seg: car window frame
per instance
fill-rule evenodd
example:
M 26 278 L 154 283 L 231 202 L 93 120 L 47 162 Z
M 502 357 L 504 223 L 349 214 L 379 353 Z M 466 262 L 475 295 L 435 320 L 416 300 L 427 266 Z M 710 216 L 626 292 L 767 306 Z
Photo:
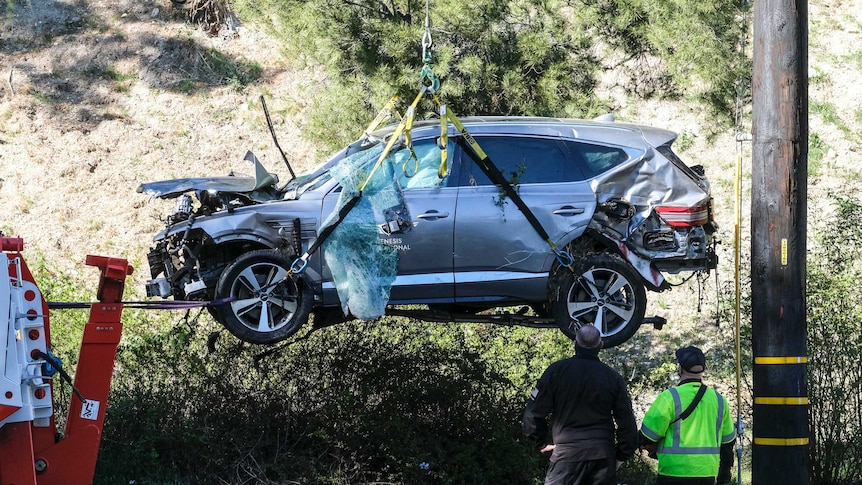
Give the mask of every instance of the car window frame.
M 585 173 L 581 165 L 583 161 L 577 159 L 565 143 L 572 141 L 558 136 L 547 136 L 531 134 L 491 133 L 484 133 L 473 137 L 478 144 L 500 170 L 506 180 L 513 185 L 532 185 L 582 182 L 591 179 Z M 485 149 L 490 143 L 489 138 L 499 138 L 510 139 L 517 138 L 552 142 L 559 153 L 568 159 L 571 164 L 571 170 L 577 173 L 576 177 L 562 180 L 522 180 L 520 176 L 515 181 L 514 172 L 507 166 L 501 168 Z M 462 137 L 458 137 L 456 145 L 458 152 L 456 158 L 459 168 L 458 178 L 454 180 L 458 186 L 485 186 L 496 185 L 480 170 L 485 183 L 477 184 L 464 179 L 470 171 L 466 170 L 466 164 L 473 163 L 478 165 L 478 160 L 472 148 Z M 449 179 L 453 179 L 451 173 Z
M 447 142 L 447 175 L 441 179 L 439 177 L 440 183 L 433 185 L 419 185 L 411 186 L 410 182 L 423 171 L 432 171 L 432 176 L 436 175 L 439 168 L 441 151 L 439 147 L 439 139 L 434 137 L 416 139 L 412 140 L 412 148 L 422 166 L 417 167 L 412 175 L 406 176 L 404 173 L 414 166 L 415 161 L 409 158 L 409 147 L 402 145 L 397 150 L 393 150 L 389 155 L 397 180 L 402 191 L 424 190 L 451 187 L 451 184 L 455 154 L 455 142 L 450 138 Z M 425 154 L 421 153 L 422 145 L 429 145 L 433 147 L 429 153 Z M 402 180 L 407 182 L 402 184 Z

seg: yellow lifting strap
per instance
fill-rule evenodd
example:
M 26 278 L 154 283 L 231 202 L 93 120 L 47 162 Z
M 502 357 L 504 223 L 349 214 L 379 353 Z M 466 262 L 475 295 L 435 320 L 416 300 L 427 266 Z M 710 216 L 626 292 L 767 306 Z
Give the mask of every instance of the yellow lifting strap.
M 559 248 L 546 232 L 530 209 L 526 206 L 517 193 L 503 177 L 485 152 L 454 113 L 441 103 L 436 91 L 439 85 L 434 82 L 426 83 L 429 78 L 433 81 L 439 82 L 435 76 L 423 69 L 419 92 L 390 136 L 376 163 L 359 188 L 360 196 L 373 176 L 388 156 L 401 135 L 405 135 L 406 142 L 411 153 L 410 158 L 415 159 L 418 167 L 418 160 L 413 149 L 410 133 L 415 118 L 416 108 L 426 92 L 430 93 L 439 109 L 440 117 L 440 135 L 439 146 L 441 150 L 441 162 L 438 168 L 438 176 L 444 177 L 448 171 L 447 162 L 448 123 L 452 123 L 482 163 L 483 170 L 491 170 L 487 174 L 495 184 L 499 184 L 522 212 L 537 232 L 547 243 L 555 254 L 560 264 L 573 271 L 573 256 Z M 373 121 L 370 126 L 377 125 Z
M 438 147 L 441 152 L 441 162 L 438 168 L 438 178 L 443 179 L 448 172 L 448 126 L 446 105 L 439 102 L 439 99 L 435 94 L 434 98 L 439 106 L 440 128 L 440 136 L 438 140 Z
M 359 188 L 360 193 L 364 190 L 367 185 L 376 171 L 382 164 L 391 151 L 397 141 L 405 131 L 409 125 L 411 128 L 417 105 L 418 105 L 426 91 L 423 87 L 419 92 L 413 102 L 408 108 L 404 117 L 393 132 L 386 144 L 383 151 L 372 169 L 364 181 Z
M 496 180 L 491 173 L 485 172 L 493 183 L 500 185 L 527 219 L 536 232 L 545 240 L 555 254 L 559 263 L 574 272 L 574 259 L 568 252 L 560 250 L 544 229 L 533 213 L 521 199 L 517 193 L 504 178 L 476 140 L 472 136 L 457 116 L 442 103 L 437 95 L 433 93 L 433 98 L 440 108 L 441 128 L 441 144 L 445 146 L 448 123 L 451 122 L 462 137 L 467 142 L 478 158 L 482 161 L 481 165 L 488 164 L 500 179 Z M 444 151 L 441 156 L 441 164 L 438 170 L 438 175 L 446 172 L 447 155 Z
M 403 163 L 402 170 L 405 176 L 409 178 L 416 174 L 419 168 L 419 160 L 414 150 L 411 133 L 416 112 L 411 112 L 410 115 L 406 119 L 404 131 L 405 143 L 410 153 L 409 158 Z M 408 163 L 412 160 L 414 163 L 412 174 L 408 170 Z
M 392 134 L 378 160 L 366 179 L 358 189 L 362 192 L 375 172 L 390 153 L 393 147 L 402 134 L 404 134 L 407 147 L 410 151 L 410 156 L 403 166 L 404 174 L 410 177 L 418 171 L 418 158 L 413 148 L 411 133 L 417 106 L 426 92 L 433 94 L 439 89 L 440 81 L 426 61 L 420 74 L 420 88 L 419 92 Z M 370 124 L 365 131 L 366 136 L 378 128 L 385 121 L 392 116 L 388 114 L 393 108 L 399 97 L 395 94 Z M 412 174 L 408 174 L 407 164 L 410 160 L 414 160 L 414 169 Z M 430 48 L 430 32 L 426 25 L 426 34 L 428 38 L 428 45 Z M 445 176 L 445 170 L 441 173 L 438 168 L 438 175 Z M 423 50 L 427 47 L 423 45 Z
M 371 136 L 371 133 L 379 129 L 387 121 L 392 118 L 393 114 L 397 115 L 399 119 L 403 119 L 400 113 L 395 108 L 400 97 L 395 93 L 378 113 L 365 130 L 363 134 L 367 137 Z
M 360 196 L 376 171 L 387 157 L 402 134 L 404 134 L 407 147 L 410 151 L 410 156 L 403 166 L 404 173 L 409 177 L 407 165 L 411 159 L 415 161 L 413 176 L 418 170 L 418 159 L 413 148 L 411 133 L 417 106 L 426 92 L 431 94 L 439 109 L 440 117 L 440 136 L 438 143 L 441 153 L 441 162 L 438 168 L 438 177 L 444 178 L 448 171 L 448 123 L 451 122 L 479 159 L 481 167 L 496 185 L 500 185 L 537 232 L 548 244 L 561 264 L 573 271 L 573 258 L 568 252 L 559 249 L 530 209 L 523 201 L 515 190 L 499 171 L 478 143 L 467 130 L 458 118 L 442 103 L 437 95 L 440 85 L 439 77 L 435 75 L 430 65 L 433 58 L 429 48 L 433 45 L 430 28 L 430 0 L 426 0 L 425 32 L 422 40 L 423 54 L 423 66 L 420 76 L 420 88 L 418 94 L 391 135 L 373 168 L 359 188 Z M 377 128 L 387 117 L 384 113 L 388 111 L 389 103 L 366 129 L 366 135 Z M 393 96 L 390 102 L 393 106 L 398 96 Z
M 394 94 L 373 120 L 369 124 L 364 133 L 365 138 L 371 137 L 373 132 L 380 128 L 390 119 L 395 115 L 401 120 L 406 120 L 397 110 L 396 106 L 400 96 Z M 408 118 L 406 127 L 404 131 L 406 139 L 406 144 L 410 151 L 410 157 L 404 163 L 402 169 L 407 178 L 412 177 L 418 171 L 419 161 L 413 148 L 411 133 L 413 118 Z M 408 164 L 411 160 L 415 161 L 412 173 L 408 172 Z

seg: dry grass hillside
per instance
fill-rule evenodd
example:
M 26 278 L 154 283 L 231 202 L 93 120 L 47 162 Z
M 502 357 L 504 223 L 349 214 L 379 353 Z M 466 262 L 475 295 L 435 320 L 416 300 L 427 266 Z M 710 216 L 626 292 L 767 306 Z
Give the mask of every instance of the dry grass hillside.
M 9 236 L 23 236 L 29 250 L 41 252 L 58 271 L 72 272 L 86 279 L 91 272 L 82 265 L 86 254 L 100 254 L 127 258 L 139 269 L 134 276 L 139 283 L 147 277 L 145 258 L 152 235 L 163 226 L 158 220 L 169 208 L 135 192 L 139 183 L 186 176 L 225 175 L 231 171 L 248 172 L 243 156 L 247 149 L 254 149 L 273 171 L 285 169 L 272 145 L 258 100 L 265 93 L 284 149 L 300 168 L 318 159 L 313 145 L 303 137 L 300 124 L 304 96 L 324 79 L 315 72 L 290 70 L 265 36 L 251 28 L 240 27 L 232 36 L 212 37 L 187 23 L 168 1 L 72 2 L 33 0 L 26 3 L 15 1 L 6 7 L 0 39 L 0 198 L 4 206 L 0 227 Z M 210 55 L 215 50 L 227 59 L 263 66 L 263 79 L 243 91 L 220 76 L 219 58 Z
M 170 205 L 135 192 L 141 182 L 187 176 L 224 175 L 232 170 L 247 171 L 242 158 L 247 149 L 254 150 L 270 170 L 287 175 L 268 133 L 258 99 L 265 94 L 283 149 L 297 168 L 308 167 L 324 156 L 302 127 L 308 97 L 327 80 L 323 69 L 299 68 L 278 50 L 276 43 L 252 25 L 240 25 L 234 32 L 214 37 L 186 22 L 167 0 L 119 1 L 8 0 L 0 10 L 0 198 L 3 207 L 0 228 L 6 235 L 24 237 L 30 254 L 42 253 L 54 269 L 91 283 L 96 275 L 82 264 L 87 253 L 128 258 L 136 268 L 131 298 L 140 298 L 147 271 L 145 257 L 153 234 L 163 226 L 159 219 Z M 810 5 L 811 134 L 817 138 L 817 160 L 812 156 L 811 197 L 815 197 L 826 184 L 854 180 L 859 173 L 853 161 L 860 148 L 862 117 L 862 17 L 862 0 L 818 0 Z M 738 148 L 731 130 L 707 141 L 710 123 L 702 111 L 681 104 L 658 101 L 633 104 L 620 99 L 616 118 L 654 125 L 680 132 L 685 143 L 684 157 L 692 164 L 703 164 L 713 181 L 723 239 L 719 285 L 732 283 L 734 209 L 733 176 Z M 699 288 L 690 284 L 665 295 L 652 295 L 651 313 L 681 312 L 682 319 L 695 322 L 706 317 L 694 311 Z M 234 62 L 260 65 L 263 77 L 244 87 L 224 80 L 214 50 Z M 706 304 L 715 305 L 715 279 L 703 289 Z

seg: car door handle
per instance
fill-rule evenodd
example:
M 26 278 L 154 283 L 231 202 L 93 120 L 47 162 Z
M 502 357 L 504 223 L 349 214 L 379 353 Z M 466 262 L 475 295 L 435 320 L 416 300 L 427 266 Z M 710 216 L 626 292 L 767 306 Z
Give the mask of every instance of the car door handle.
M 432 219 L 445 218 L 449 216 L 449 212 L 440 212 L 433 210 L 431 210 L 417 216 L 417 218 L 422 219 Z
M 582 208 L 578 208 L 570 206 L 565 206 L 552 212 L 556 215 L 568 216 L 580 214 L 584 213 L 585 210 Z

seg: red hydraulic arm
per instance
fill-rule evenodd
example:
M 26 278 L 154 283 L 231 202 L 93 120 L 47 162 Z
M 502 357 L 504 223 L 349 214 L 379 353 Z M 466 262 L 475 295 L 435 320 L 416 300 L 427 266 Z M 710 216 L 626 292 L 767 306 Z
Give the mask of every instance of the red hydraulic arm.
M 53 413 L 53 389 L 50 368 L 52 364 L 48 308 L 21 254 L 24 242 L 19 238 L 0 237 L 0 262 L 8 266 L 8 278 L 0 278 L 0 335 L 0 355 L 0 389 L 0 485 L 90 485 L 93 480 L 116 353 L 122 332 L 122 298 L 125 279 L 133 270 L 126 260 L 88 255 L 85 264 L 98 267 L 101 272 L 96 304 L 91 304 L 89 322 L 85 325 L 73 387 L 77 391 L 70 404 L 65 429 L 62 435 L 56 431 Z

